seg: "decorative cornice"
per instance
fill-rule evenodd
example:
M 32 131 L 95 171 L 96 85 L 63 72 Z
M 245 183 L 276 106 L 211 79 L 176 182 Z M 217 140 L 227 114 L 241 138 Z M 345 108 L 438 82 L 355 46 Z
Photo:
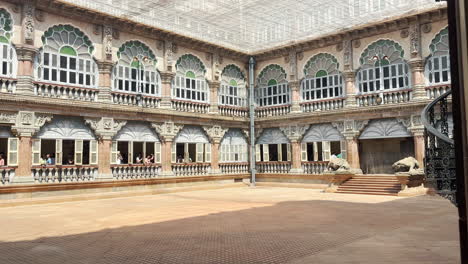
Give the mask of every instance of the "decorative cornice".
M 19 111 L 16 117 L 15 123 L 12 127 L 12 132 L 20 137 L 25 136 L 31 137 L 32 136 L 39 131 L 42 126 L 46 123 L 51 121 L 53 117 L 52 115 L 48 114 L 37 113 L 29 111 Z
M 4 112 L 0 113 L 0 123 L 5 124 L 15 124 L 17 117 L 17 113 L 9 113 Z

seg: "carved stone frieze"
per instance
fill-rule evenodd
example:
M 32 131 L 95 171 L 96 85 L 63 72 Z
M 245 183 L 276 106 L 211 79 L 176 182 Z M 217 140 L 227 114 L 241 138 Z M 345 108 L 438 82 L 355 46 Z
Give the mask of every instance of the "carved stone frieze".
M 153 123 L 151 124 L 154 129 L 155 129 L 159 136 L 163 141 L 171 141 L 176 137 L 179 132 L 184 126 L 185 125 L 179 125 L 173 124 L 175 123 L 171 121 L 167 121 L 163 123 Z
M 22 21 L 23 33 L 24 43 L 31 45 L 35 44 L 34 43 L 35 21 L 34 22 L 35 12 L 35 7 L 33 1 L 26 1 L 23 6 L 23 16 Z
M 419 115 L 410 115 L 412 116 L 401 117 L 397 118 L 397 121 L 404 125 L 407 128 L 412 131 L 413 130 L 419 130 L 424 129 L 424 127 L 421 121 L 421 116 Z
M 299 142 L 302 138 L 304 134 L 307 130 L 309 127 L 309 125 L 291 125 L 284 127 L 280 127 L 280 129 L 291 142 Z
M 0 123 L 15 124 L 17 116 L 17 113 L 9 113 L 3 112 L 1 113 L 0 114 Z
M 426 33 L 430 33 L 432 30 L 432 24 L 430 23 L 425 23 L 427 24 L 423 24 L 421 27 L 422 32 L 428 34 Z
M 37 113 L 29 111 L 19 111 L 17 115 L 16 114 L 16 119 L 12 128 L 13 133 L 19 136 L 27 136 L 31 137 L 41 129 L 46 123 L 51 121 L 53 117 L 51 114 L 47 114 Z
M 400 31 L 400 37 L 403 38 L 407 38 L 409 35 L 409 31 L 408 29 L 404 29 Z
M 85 122 L 94 132 L 97 137 L 102 140 L 111 140 L 120 130 L 127 122 L 128 121 L 122 120 L 116 120 L 112 118 L 104 117 L 100 118 L 85 118 Z
M 219 144 L 224 136 L 224 135 L 228 130 L 228 128 L 222 128 L 222 127 L 218 125 L 213 125 L 215 126 L 203 126 L 203 128 L 206 133 L 210 139 L 213 143 L 217 143 Z

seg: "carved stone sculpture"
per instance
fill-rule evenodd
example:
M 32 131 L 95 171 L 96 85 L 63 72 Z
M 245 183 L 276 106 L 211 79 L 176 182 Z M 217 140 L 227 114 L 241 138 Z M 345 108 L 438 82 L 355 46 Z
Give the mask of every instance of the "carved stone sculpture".
M 348 171 L 350 170 L 350 166 L 348 162 L 344 159 L 333 156 L 330 159 L 328 166 L 328 169 L 334 171 Z
M 400 160 L 394 163 L 392 166 L 395 172 L 408 172 L 413 171 L 419 168 L 419 164 L 417 160 L 413 157 L 407 157 L 405 158 Z

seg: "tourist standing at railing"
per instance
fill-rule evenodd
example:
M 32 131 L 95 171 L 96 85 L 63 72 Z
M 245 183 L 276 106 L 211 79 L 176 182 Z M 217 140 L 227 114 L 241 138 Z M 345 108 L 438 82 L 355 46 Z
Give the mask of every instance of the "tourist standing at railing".
M 46 166 L 47 164 L 46 160 L 42 155 L 40 158 L 40 165 L 42 166 Z
M 52 156 L 51 154 L 47 154 L 46 157 L 46 165 L 53 165 L 55 164 L 55 160 Z
M 134 163 L 138 164 L 142 164 L 143 160 L 142 155 L 140 154 L 138 154 L 135 160 L 136 162 Z
M 67 164 L 69 165 L 73 165 L 74 163 L 72 155 L 68 155 Z
M 5 158 L 3 153 L 0 153 L 0 166 L 5 166 Z
M 117 156 L 117 161 L 116 159 L 117 164 L 122 164 L 123 160 L 123 157 L 121 153 L 119 152 L 121 151 L 118 151 Z

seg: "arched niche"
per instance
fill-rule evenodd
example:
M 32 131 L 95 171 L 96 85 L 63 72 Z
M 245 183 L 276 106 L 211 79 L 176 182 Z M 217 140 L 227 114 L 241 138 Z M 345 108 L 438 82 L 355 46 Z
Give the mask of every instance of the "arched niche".
M 304 136 L 302 140 L 303 143 L 315 142 L 330 141 L 339 141 L 343 140 L 343 137 L 337 129 L 330 124 L 328 123 L 324 123 L 326 124 L 317 124 L 311 125 L 309 129 Z
M 43 126 L 40 130 L 36 136 L 36 138 L 45 139 L 60 139 L 73 140 L 77 139 L 86 140 L 95 140 L 95 136 L 92 130 L 87 126 L 82 118 L 78 117 L 54 116 L 51 122 Z
M 268 128 L 266 129 L 265 129 L 257 140 L 257 144 L 288 144 L 289 140 L 279 128 Z
M 393 118 L 388 119 L 379 119 L 370 121 L 368 125 L 364 129 L 358 139 L 376 139 L 391 138 L 412 137 L 412 135 L 405 126 Z
M 178 134 L 175 139 L 176 144 L 177 143 L 209 143 L 209 140 L 202 128 L 197 126 L 184 126 L 184 127 Z
M 155 131 L 150 127 L 148 123 L 144 122 L 136 121 L 129 121 L 117 134 L 114 139 L 116 141 L 132 141 L 155 142 L 160 142 L 159 138 Z
M 221 142 L 221 145 L 247 145 L 247 141 L 245 137 L 240 129 L 229 129 L 225 134 Z

